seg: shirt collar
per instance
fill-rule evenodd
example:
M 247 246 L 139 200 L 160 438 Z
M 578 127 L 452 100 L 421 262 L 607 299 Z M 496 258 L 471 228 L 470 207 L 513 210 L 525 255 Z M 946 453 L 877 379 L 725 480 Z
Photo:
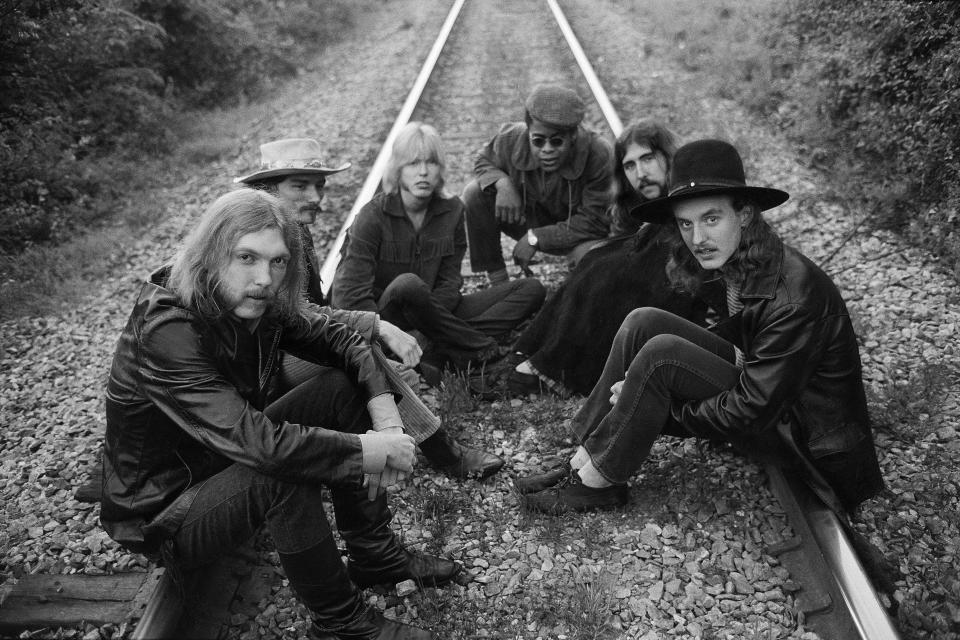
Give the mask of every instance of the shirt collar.
M 396 217 L 405 218 L 406 214 L 401 197 L 398 190 L 385 195 L 384 200 L 383 211 L 387 214 Z M 451 198 L 444 198 L 434 195 L 428 203 L 426 218 L 448 212 L 453 209 L 453 203 Z

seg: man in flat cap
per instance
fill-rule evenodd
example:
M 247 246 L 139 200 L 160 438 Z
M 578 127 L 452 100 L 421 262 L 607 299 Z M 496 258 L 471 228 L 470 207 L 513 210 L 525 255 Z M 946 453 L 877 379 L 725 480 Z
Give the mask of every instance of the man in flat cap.
M 585 110 L 584 103 L 573 89 L 553 85 L 542 85 L 534 89 L 525 102 L 525 121 L 501 125 L 499 133 L 482 148 L 475 161 L 475 180 L 468 183 L 461 196 L 466 206 L 467 235 L 473 272 L 487 272 L 492 284 L 508 279 L 500 243 L 500 231 L 517 240 L 513 253 L 515 263 L 525 269 L 537 251 L 567 256 L 574 265 L 587 251 L 608 236 L 610 223 L 606 215 L 613 174 L 613 151 L 609 142 L 581 126 Z

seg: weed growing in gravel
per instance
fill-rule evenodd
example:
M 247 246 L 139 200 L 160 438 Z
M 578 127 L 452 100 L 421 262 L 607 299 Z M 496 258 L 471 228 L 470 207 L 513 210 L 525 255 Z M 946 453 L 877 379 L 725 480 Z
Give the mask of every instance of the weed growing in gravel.
M 439 390 L 439 416 L 444 425 L 452 425 L 462 414 L 472 411 L 475 407 L 475 403 L 471 395 L 465 376 L 449 370 L 445 369 L 442 374 Z
M 585 568 L 580 570 L 573 569 L 573 584 L 569 599 L 569 607 L 562 610 L 567 613 L 563 617 L 572 629 L 571 638 L 587 640 L 596 640 L 613 637 L 613 629 L 606 623 L 613 609 L 614 600 L 613 589 L 617 578 L 608 571 L 602 569 L 597 573 Z
M 868 404 L 875 427 L 907 442 L 913 442 L 927 435 L 929 428 L 923 428 L 930 423 L 924 418 L 939 411 L 946 397 L 947 390 L 956 384 L 950 378 L 956 376 L 945 363 L 929 362 L 916 366 L 913 362 L 923 362 L 923 358 L 919 357 L 911 361 L 902 361 L 893 369 L 901 378 L 886 383 L 878 390 L 868 389 Z

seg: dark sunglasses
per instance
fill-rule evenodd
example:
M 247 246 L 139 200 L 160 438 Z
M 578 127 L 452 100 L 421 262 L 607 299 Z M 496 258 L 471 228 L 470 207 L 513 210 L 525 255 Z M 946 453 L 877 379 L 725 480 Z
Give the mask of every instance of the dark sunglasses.
M 538 149 L 543 147 L 549 142 L 552 148 L 559 148 L 565 145 L 567 142 L 566 138 L 555 135 L 550 137 L 539 135 L 530 135 L 530 141 L 533 146 Z

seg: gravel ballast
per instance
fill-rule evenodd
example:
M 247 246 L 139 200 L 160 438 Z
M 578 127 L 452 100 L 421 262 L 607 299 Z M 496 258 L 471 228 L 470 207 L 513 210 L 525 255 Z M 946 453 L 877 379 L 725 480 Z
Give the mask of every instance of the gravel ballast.
M 767 549 L 793 533 L 768 488 L 763 470 L 726 449 L 664 438 L 632 481 L 630 503 L 621 511 L 554 518 L 524 514 L 511 490 L 510 476 L 531 473 L 572 452 L 565 426 L 583 399 L 505 398 L 482 402 L 470 398 L 454 378 L 441 390 L 423 389 L 427 399 L 462 440 L 505 456 L 507 468 L 485 483 L 453 481 L 421 464 L 415 477 L 392 497 L 396 529 L 412 546 L 456 557 L 468 568 L 472 581 L 443 588 L 367 595 L 390 616 L 431 628 L 442 638 L 816 638 L 795 610 L 796 582 Z M 956 359 L 960 353 L 957 285 L 944 266 L 887 232 L 871 231 L 856 203 L 827 200 L 824 177 L 809 169 L 794 144 L 736 105 L 705 90 L 704 72 L 685 69 L 668 54 L 672 43 L 650 29 L 634 2 L 573 0 L 560 2 L 624 122 L 646 115 L 666 121 L 686 140 L 714 135 L 731 140 L 744 153 L 749 181 L 790 191 L 791 201 L 767 216 L 784 238 L 830 272 L 847 300 L 861 340 L 864 374 L 878 419 L 877 446 L 888 490 L 865 504 L 855 525 L 895 566 L 899 623 L 905 638 L 960 638 L 960 583 L 957 579 L 960 455 Z M 0 324 L 0 449 L 0 571 L 7 590 L 25 573 L 103 573 L 146 570 L 145 558 L 119 549 L 97 525 L 98 507 L 72 499 L 97 457 L 104 426 L 103 387 L 115 343 L 143 276 L 167 258 L 199 212 L 255 163 L 260 141 L 291 136 L 315 136 L 327 150 L 331 164 L 350 159 L 355 167 L 330 179 L 325 209 L 345 216 L 450 6 L 446 3 L 394 0 L 359 5 L 357 27 L 342 43 L 330 47 L 243 124 L 235 152 L 212 164 L 180 170 L 182 181 L 141 197 L 165 204 L 166 216 L 138 239 L 118 244 L 109 259 L 117 266 L 114 278 L 89 283 L 83 302 L 47 315 Z M 588 95 L 542 1 L 468 2 L 438 75 L 415 115 L 436 125 L 449 144 L 448 186 L 456 193 L 468 178 L 474 149 L 495 132 L 497 122 L 521 118 L 519 96 L 536 81 L 567 79 Z M 306 626 L 304 613 L 283 581 L 253 616 L 235 619 L 231 637 L 300 637 Z M 64 637 L 118 638 L 130 630 L 117 626 L 63 631 Z M 561 261 L 546 259 L 534 269 L 552 286 L 565 274 Z M 338 229 L 332 223 L 314 234 L 322 256 Z M 591 126 L 603 128 L 597 108 L 590 107 Z

